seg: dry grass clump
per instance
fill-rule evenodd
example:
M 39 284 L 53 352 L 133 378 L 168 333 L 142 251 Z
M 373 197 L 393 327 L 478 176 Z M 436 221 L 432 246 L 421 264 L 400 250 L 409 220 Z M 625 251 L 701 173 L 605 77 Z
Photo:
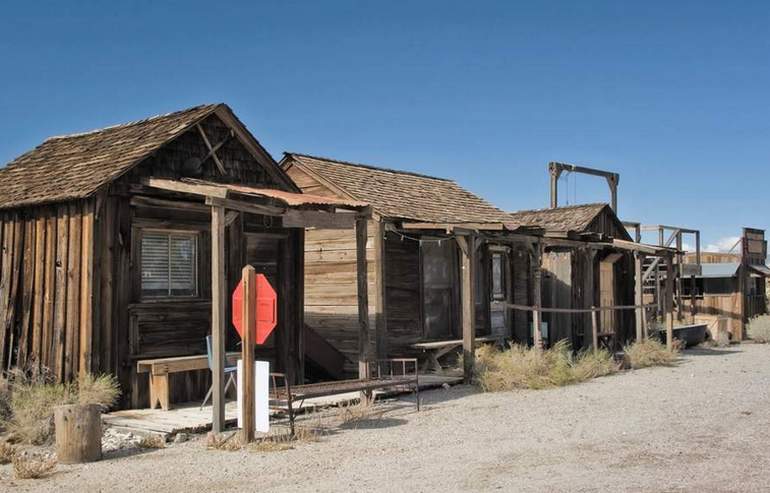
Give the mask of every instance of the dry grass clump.
M 120 387 L 116 377 L 109 374 L 94 375 L 88 374 L 79 380 L 77 387 L 77 399 L 78 403 L 84 405 L 97 404 L 105 411 L 115 404 L 120 394 Z
M 49 444 L 53 437 L 53 420 L 54 408 L 61 405 L 77 403 L 82 404 L 98 404 L 104 409 L 114 404 L 120 392 L 117 382 L 114 377 L 106 375 L 95 376 L 86 374 L 77 384 L 66 384 L 56 383 L 56 378 L 50 371 L 34 367 L 29 369 L 15 369 L 10 371 L 4 383 L 5 390 L 0 390 L 0 410 L 5 400 L 8 410 L 5 416 L 0 415 L 2 424 L 16 440 L 37 445 Z
M 770 342 L 770 315 L 761 315 L 750 320 L 747 326 L 747 334 L 750 339 L 758 343 L 766 343 Z
M 5 423 L 5 427 L 9 430 L 16 440 L 37 445 L 43 445 L 49 443 L 53 436 L 53 410 L 56 406 L 72 402 L 73 392 L 71 385 L 53 383 L 52 377 L 48 372 L 40 371 L 27 372 L 20 370 L 14 370 L 9 373 L 10 400 L 9 398 L 11 414 Z
M 656 366 L 665 366 L 672 365 L 678 357 L 678 349 L 675 347 L 673 351 L 669 351 L 664 344 L 654 339 L 649 338 L 641 341 L 637 341 L 623 348 L 631 368 L 635 369 Z
M 56 459 L 51 456 L 46 456 L 38 454 L 15 454 L 12 460 L 14 473 L 16 479 L 36 479 L 45 477 L 52 473 L 56 467 L 57 463 Z
M 546 351 L 514 344 L 509 350 L 500 350 L 491 346 L 482 346 L 477 352 L 476 357 L 475 380 L 484 391 L 500 391 L 518 389 L 542 389 L 572 384 L 614 372 L 617 368 L 610 353 L 605 350 L 582 352 L 575 357 L 567 341 L 559 341 Z
M 144 449 L 162 449 L 166 447 L 166 442 L 164 437 L 156 434 L 148 435 L 141 438 L 141 439 L 137 444 L 138 447 Z
M 235 432 L 231 433 L 217 433 L 211 432 L 207 435 L 206 444 L 206 448 L 209 449 L 227 451 L 235 451 L 243 449 L 243 444 L 241 443 L 240 434 Z
M 4 442 L 0 442 L 0 464 L 6 464 L 11 463 L 16 453 L 16 450 L 14 446 L 6 441 L 2 441 Z
M 587 351 L 579 353 L 575 361 L 573 367 L 573 371 L 578 381 L 583 381 L 608 375 L 618 371 L 618 365 L 609 351 L 602 349 L 598 351 Z
M 374 400 L 373 398 L 371 399 L 361 399 L 357 401 L 344 403 L 340 404 L 340 418 L 343 424 L 350 424 L 375 419 L 380 419 L 385 411 L 375 409 Z

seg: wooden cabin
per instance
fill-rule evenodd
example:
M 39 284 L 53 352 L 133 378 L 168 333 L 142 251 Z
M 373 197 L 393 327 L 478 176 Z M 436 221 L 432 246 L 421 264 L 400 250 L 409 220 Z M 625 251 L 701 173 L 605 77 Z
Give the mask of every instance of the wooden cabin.
M 767 251 L 767 243 L 763 229 L 744 228 L 739 244 L 741 249 L 735 253 L 701 252 L 701 273 L 688 277 L 683 277 L 683 308 L 685 312 L 691 313 L 698 322 L 707 323 L 713 336 L 718 328 L 718 320 L 724 319 L 730 338 L 734 340 L 742 340 L 745 336 L 745 325 L 752 318 L 767 313 L 767 280 L 770 276 L 770 268 L 766 265 Z M 683 256 L 685 264 L 695 263 L 694 253 L 689 253 Z
M 660 249 L 632 242 L 629 233 L 608 204 L 598 203 L 514 212 L 509 214 L 514 222 L 539 226 L 545 230 L 543 260 L 542 302 L 544 307 L 579 309 L 597 307 L 641 305 L 641 299 L 637 297 L 637 273 L 641 266 L 641 255 L 660 255 Z M 566 338 L 576 350 L 591 346 L 591 314 L 544 313 L 544 337 L 550 344 Z M 619 347 L 637 336 L 638 314 L 633 310 L 599 312 L 598 330 L 606 340 Z
M 531 304 L 534 259 L 538 255 L 539 229 L 516 224 L 507 214 L 450 180 L 413 173 L 288 152 L 280 163 L 282 167 L 304 192 L 338 199 L 352 199 L 369 203 L 372 208 L 372 219 L 368 226 L 367 252 L 370 296 L 368 300 L 371 339 L 380 357 L 414 354 L 419 343 L 464 339 L 466 363 L 476 337 L 516 338 L 524 342 L 532 342 L 531 315 L 526 312 L 513 312 L 505 303 Z M 306 232 L 305 255 L 305 322 L 348 357 L 348 370 L 352 372 L 358 345 L 357 294 L 355 287 L 355 236 L 346 231 L 312 230 Z
M 342 212 L 348 227 L 368 208 L 363 203 L 304 195 L 225 104 L 207 105 L 95 131 L 47 139 L 0 170 L 0 368 L 44 366 L 59 380 L 68 381 L 85 372 L 118 374 L 126 403 L 146 407 L 148 375 L 137 375 L 137 360 L 206 354 L 205 335 L 214 336 L 214 365 L 224 364 L 223 349 L 236 349 L 237 336 L 230 323 L 229 294 L 240 278 L 241 269 L 247 262 L 266 275 L 278 293 L 278 328 L 256 353 L 295 380 L 303 378 L 303 228 L 316 222 L 329 223 Z M 208 368 L 171 375 L 174 401 L 202 398 L 209 385 L 211 373 Z M 215 407 L 222 403 L 215 392 Z

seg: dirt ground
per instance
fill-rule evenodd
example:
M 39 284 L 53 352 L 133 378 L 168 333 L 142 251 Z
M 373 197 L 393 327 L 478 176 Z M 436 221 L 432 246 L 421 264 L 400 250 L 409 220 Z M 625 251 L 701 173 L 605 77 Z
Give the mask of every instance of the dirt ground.
M 262 453 L 205 450 L 203 438 L 126 457 L 108 459 L 90 465 L 60 466 L 55 476 L 40 480 L 12 481 L 9 466 L 0 466 L 0 489 L 19 491 L 404 491 L 767 491 L 770 487 L 770 345 L 746 344 L 725 349 L 687 351 L 677 367 L 637 370 L 553 390 L 484 394 L 464 386 L 424 393 L 424 408 L 418 414 L 408 400 L 381 405 L 382 417 L 337 427 L 328 419 L 329 433 L 316 443 L 298 443 L 292 450 Z

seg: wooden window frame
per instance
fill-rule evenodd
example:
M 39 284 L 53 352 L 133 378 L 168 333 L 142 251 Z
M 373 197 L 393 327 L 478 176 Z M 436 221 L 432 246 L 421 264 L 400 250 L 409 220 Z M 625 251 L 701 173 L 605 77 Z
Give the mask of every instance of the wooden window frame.
M 200 271 L 200 245 L 201 232 L 197 230 L 147 227 L 141 227 L 137 229 L 137 267 L 136 274 L 138 278 L 138 297 L 140 302 L 163 302 L 186 301 L 201 300 Z M 194 243 L 193 256 L 193 279 L 194 293 L 187 295 L 175 295 L 171 294 L 171 284 L 169 279 L 168 294 L 158 296 L 146 295 L 142 286 L 142 242 L 144 235 L 149 233 L 169 236 L 169 248 L 170 250 L 172 236 L 192 238 Z M 169 276 L 171 275 L 171 269 L 169 264 Z M 169 250 L 169 263 L 171 262 Z

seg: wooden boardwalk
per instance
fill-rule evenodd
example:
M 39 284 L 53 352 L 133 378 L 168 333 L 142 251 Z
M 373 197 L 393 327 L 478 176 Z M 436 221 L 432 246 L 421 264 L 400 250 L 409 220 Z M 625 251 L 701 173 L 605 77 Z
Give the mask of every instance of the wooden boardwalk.
M 160 409 L 137 409 L 116 411 L 103 416 L 104 424 L 122 431 L 129 431 L 138 435 L 156 434 L 168 438 L 179 433 L 200 433 L 211 429 L 212 419 L 212 409 L 210 405 L 200 408 L 200 403 L 175 403 L 173 408 L 167 411 Z M 340 405 L 358 399 L 360 392 L 350 392 L 331 396 L 308 399 L 303 402 L 299 410 Z M 431 374 L 419 375 L 421 390 L 438 387 L 447 384 L 453 385 L 461 382 L 463 377 Z M 225 408 L 225 424 L 234 425 L 237 420 L 237 407 L 235 401 L 227 401 Z M 375 395 L 384 395 L 389 393 L 376 391 Z M 284 417 L 276 415 L 279 420 L 284 421 Z

